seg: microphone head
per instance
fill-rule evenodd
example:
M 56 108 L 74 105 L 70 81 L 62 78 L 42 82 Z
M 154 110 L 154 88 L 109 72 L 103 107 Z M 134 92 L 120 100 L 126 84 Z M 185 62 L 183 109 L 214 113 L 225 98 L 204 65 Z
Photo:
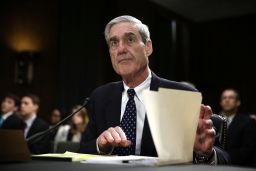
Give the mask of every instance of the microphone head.
M 89 97 L 85 98 L 85 99 L 82 106 L 86 106 L 90 100 L 90 98 Z

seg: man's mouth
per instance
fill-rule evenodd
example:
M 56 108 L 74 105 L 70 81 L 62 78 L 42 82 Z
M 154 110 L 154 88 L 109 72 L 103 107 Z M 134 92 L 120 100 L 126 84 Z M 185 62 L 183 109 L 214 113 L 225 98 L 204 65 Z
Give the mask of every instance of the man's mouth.
M 128 62 L 132 60 L 132 58 L 126 58 L 118 60 L 118 63 Z

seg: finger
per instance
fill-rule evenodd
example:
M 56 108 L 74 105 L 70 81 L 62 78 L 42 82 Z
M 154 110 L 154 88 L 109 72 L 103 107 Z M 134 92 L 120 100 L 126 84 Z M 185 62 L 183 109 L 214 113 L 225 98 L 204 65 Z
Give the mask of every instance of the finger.
M 206 119 L 202 120 L 202 121 L 204 125 L 204 129 L 212 129 L 213 128 L 213 124 L 212 120 L 208 119 Z
M 199 118 L 204 118 L 205 107 L 202 103 L 201 105 Z
M 123 130 L 122 131 L 122 127 L 121 129 L 118 125 L 116 128 L 115 126 L 115 129 L 118 133 L 120 135 L 121 139 L 120 145 L 124 147 L 127 147 L 131 145 L 131 141 L 129 140 L 127 140 L 127 138 Z
M 123 130 L 122 131 L 122 127 L 121 129 L 118 125 L 116 128 L 115 126 L 115 130 L 119 135 L 121 139 L 121 141 L 126 141 L 127 139 L 127 138 Z
M 210 131 L 209 129 L 208 136 L 207 134 L 204 140 L 204 147 L 202 151 L 205 153 L 211 153 L 215 142 L 215 138 L 214 134 L 215 136 L 215 131 Z
M 215 137 L 216 133 L 214 129 L 208 129 L 205 131 L 205 135 L 208 137 Z
M 206 119 L 210 119 L 212 114 L 212 110 L 210 106 L 205 106 L 204 109 L 205 110 L 204 115 L 205 120 Z
M 113 144 L 114 140 L 113 136 L 112 135 L 109 131 L 105 131 L 103 135 L 103 136 L 107 141 L 109 144 Z
M 99 137 L 99 144 L 102 145 L 106 145 L 108 142 L 106 138 L 105 138 L 103 135 Z
M 124 141 L 123 141 L 119 144 L 124 147 L 128 147 L 133 144 L 132 143 L 130 140 L 126 140 Z
M 121 142 L 121 138 L 118 132 L 113 128 L 109 128 L 108 130 L 113 138 L 114 138 L 114 143 L 118 144 L 119 143 Z
M 197 129 L 197 133 L 198 133 L 202 132 L 204 125 L 204 120 L 200 118 L 198 122 Z

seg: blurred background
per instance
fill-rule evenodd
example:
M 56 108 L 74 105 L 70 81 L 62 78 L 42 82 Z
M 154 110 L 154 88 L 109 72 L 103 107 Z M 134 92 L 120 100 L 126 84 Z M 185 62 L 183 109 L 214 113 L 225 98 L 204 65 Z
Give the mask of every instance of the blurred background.
M 240 111 L 247 113 L 256 113 L 256 83 L 254 79 L 256 50 L 256 0 L 250 0 L 154 0 L 131 0 L 127 1 L 113 0 L 102 1 L 78 0 L 9 0 L 0 2 L 0 99 L 9 91 L 21 96 L 28 92 L 35 93 L 41 98 L 40 115 L 45 119 L 54 108 L 59 108 L 65 115 L 74 104 L 82 103 L 83 99 L 88 96 L 94 88 L 108 82 L 120 80 L 112 68 L 103 34 L 105 25 L 113 18 L 122 15 L 131 15 L 139 19 L 149 26 L 153 43 L 154 52 L 150 59 L 150 67 L 157 75 L 171 80 L 192 82 L 203 93 L 204 103 L 211 105 L 215 114 L 219 112 L 219 100 L 222 89 L 232 87 L 237 89 L 241 92 L 242 105 Z

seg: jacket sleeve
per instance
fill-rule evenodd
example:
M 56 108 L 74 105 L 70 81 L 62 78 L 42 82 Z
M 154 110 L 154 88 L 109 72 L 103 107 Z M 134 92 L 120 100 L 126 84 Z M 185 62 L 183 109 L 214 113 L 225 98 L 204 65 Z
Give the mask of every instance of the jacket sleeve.
M 97 137 L 96 128 L 95 116 L 94 105 L 94 101 L 92 97 L 89 104 L 87 107 L 88 112 L 89 116 L 89 122 L 87 127 L 85 131 L 82 136 L 82 139 L 80 143 L 80 147 L 79 151 L 80 153 L 95 154 L 99 154 L 97 153 L 96 142 Z

